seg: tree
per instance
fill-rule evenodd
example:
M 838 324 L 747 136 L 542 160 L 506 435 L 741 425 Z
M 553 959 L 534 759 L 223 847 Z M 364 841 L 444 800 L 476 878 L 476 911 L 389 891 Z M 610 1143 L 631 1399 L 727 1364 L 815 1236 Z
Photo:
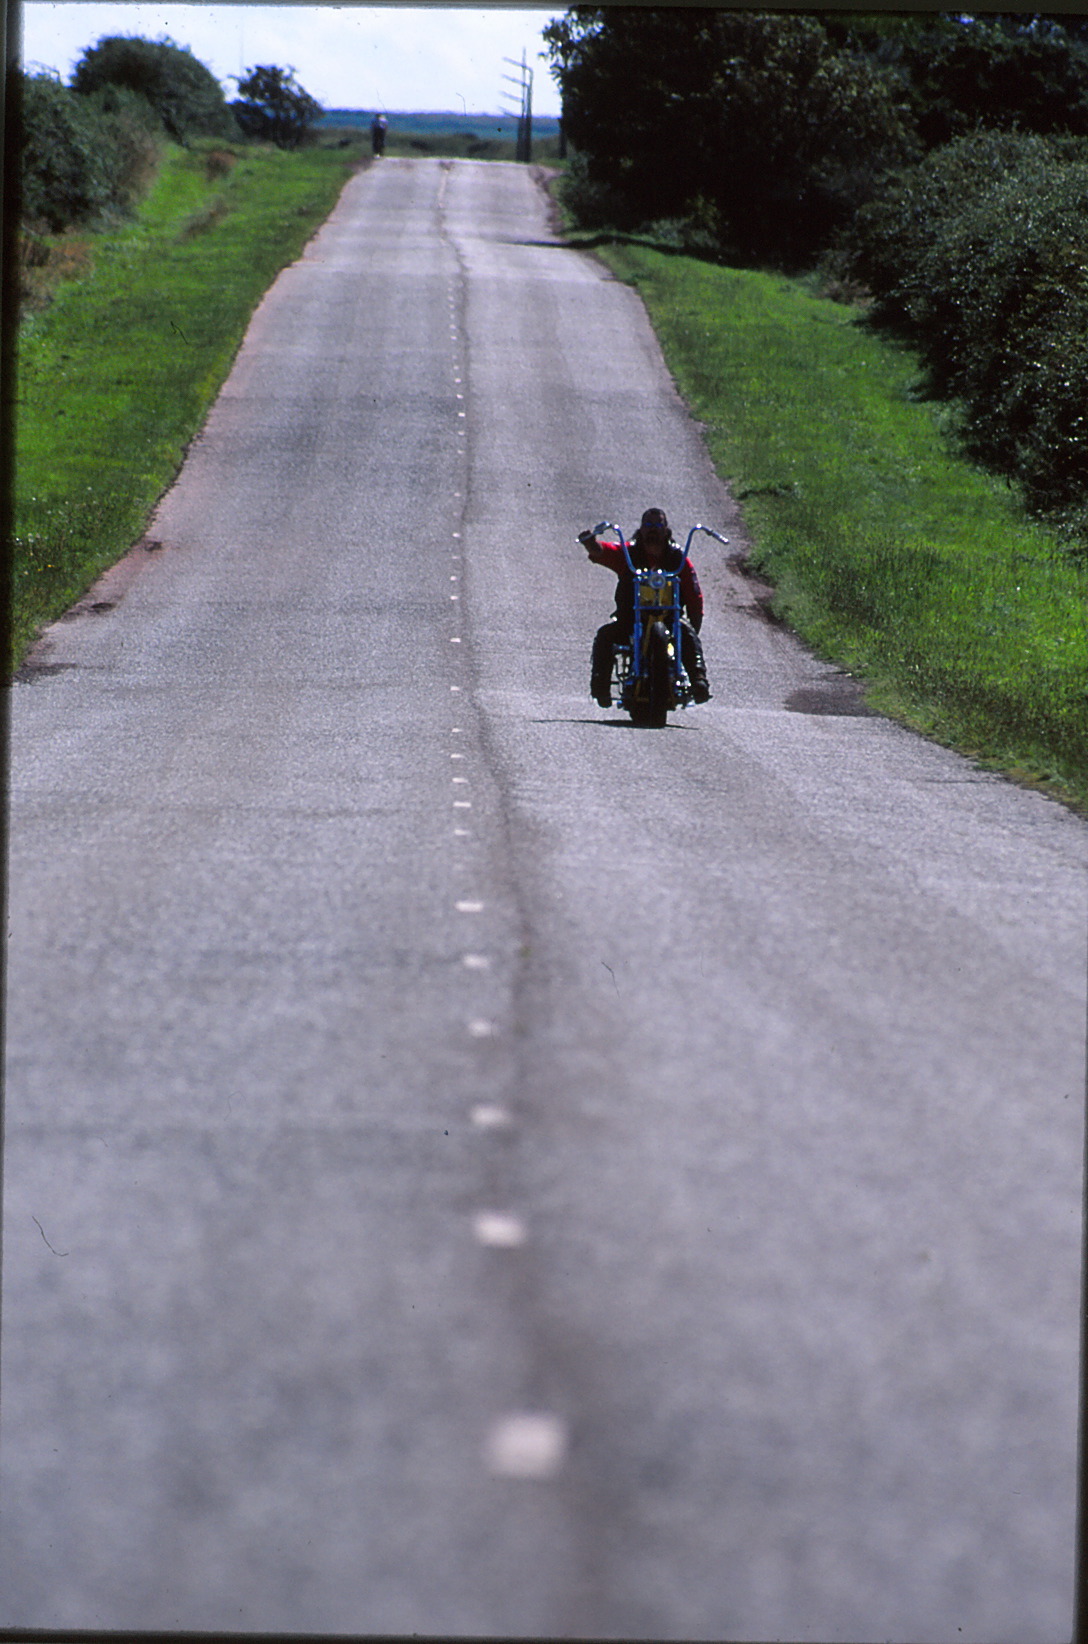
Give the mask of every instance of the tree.
M 107 36 L 86 50 L 77 64 L 71 80 L 72 90 L 85 96 L 108 86 L 123 87 L 147 100 L 169 135 L 182 145 L 195 135 L 229 136 L 236 129 L 221 87 L 211 72 L 186 48 L 181 48 L 165 37 L 156 42 L 134 36 Z
M 728 249 L 773 258 L 805 258 L 872 192 L 884 171 L 914 156 L 912 135 L 890 74 L 860 52 L 836 47 L 819 19 L 810 15 L 670 8 L 579 8 L 545 29 L 554 73 L 563 93 L 565 130 L 581 158 L 581 175 L 600 218 L 625 228 L 663 218 L 699 217 Z
M 277 147 L 291 149 L 299 147 L 323 112 L 322 106 L 297 83 L 293 70 L 270 66 L 258 66 L 248 70 L 245 76 L 238 80 L 239 98 L 230 105 L 238 124 L 246 135 L 273 142 Z
M 931 148 L 980 128 L 1040 133 L 1088 133 L 1088 30 L 1083 19 L 1049 17 L 1036 14 L 869 16 L 853 17 L 845 12 L 825 19 L 830 33 L 841 44 L 865 52 L 897 76 L 924 147 Z

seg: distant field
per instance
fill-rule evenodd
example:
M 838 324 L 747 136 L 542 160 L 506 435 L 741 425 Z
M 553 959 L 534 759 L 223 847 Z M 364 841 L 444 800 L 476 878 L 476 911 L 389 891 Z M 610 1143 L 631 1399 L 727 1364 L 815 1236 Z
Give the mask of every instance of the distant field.
M 457 114 L 448 111 L 428 112 L 396 111 L 386 114 L 388 128 L 385 152 L 391 157 L 436 157 L 513 162 L 517 156 L 517 118 L 501 114 Z M 369 132 L 374 112 L 362 110 L 327 110 L 317 128 L 321 142 L 369 150 Z M 560 122 L 554 118 L 533 116 L 531 137 L 532 161 L 551 165 L 561 163 Z
M 500 114 L 460 114 L 447 111 L 429 112 L 381 111 L 386 113 L 389 132 L 393 134 L 422 136 L 435 135 L 475 135 L 482 138 L 497 138 L 512 141 L 517 137 L 517 117 Z M 326 110 L 318 128 L 352 129 L 362 127 L 368 129 L 376 110 Z M 560 124 L 558 118 L 533 115 L 533 135 L 543 138 L 558 136 Z

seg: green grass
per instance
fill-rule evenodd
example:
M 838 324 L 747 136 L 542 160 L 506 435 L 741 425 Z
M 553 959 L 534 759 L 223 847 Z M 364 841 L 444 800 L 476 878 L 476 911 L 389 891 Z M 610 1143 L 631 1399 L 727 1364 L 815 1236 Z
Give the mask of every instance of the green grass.
M 90 268 L 57 287 L 47 307 L 24 318 L 18 341 L 11 656 L 16 668 L 39 626 L 60 614 L 142 534 L 148 515 L 173 478 L 232 362 L 253 310 L 279 270 L 294 259 L 329 212 L 358 156 L 321 146 L 290 153 L 255 146 L 202 143 L 189 150 L 170 148 L 135 221 L 121 228 L 83 237 Z
M 804 280 L 722 267 L 627 242 L 600 249 L 617 274 L 638 286 L 677 384 L 706 431 L 712 459 L 740 503 L 755 546 L 751 563 L 776 585 L 774 608 L 818 653 L 867 678 L 872 704 L 1007 774 L 1088 808 L 1088 567 L 1068 557 L 1054 538 L 1027 520 L 1013 493 L 957 456 L 952 412 L 918 398 L 918 367 L 912 356 L 878 339 L 858 323 L 857 311 L 813 294 Z

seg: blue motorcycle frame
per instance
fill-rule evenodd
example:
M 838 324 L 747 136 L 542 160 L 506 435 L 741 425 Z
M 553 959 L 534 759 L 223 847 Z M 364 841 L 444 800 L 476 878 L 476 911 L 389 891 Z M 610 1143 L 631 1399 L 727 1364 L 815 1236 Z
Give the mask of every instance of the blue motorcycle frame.
M 692 686 L 682 662 L 681 632 L 682 604 L 680 577 L 696 532 L 704 532 L 726 546 L 728 539 L 709 527 L 696 523 L 689 532 L 679 564 L 673 570 L 636 568 L 632 560 L 629 545 L 619 526 L 605 520 L 593 530 L 597 538 L 607 531 L 616 535 L 634 584 L 634 620 L 630 640 L 613 646 L 612 699 L 640 726 L 663 728 L 669 711 L 686 708 L 692 700 Z

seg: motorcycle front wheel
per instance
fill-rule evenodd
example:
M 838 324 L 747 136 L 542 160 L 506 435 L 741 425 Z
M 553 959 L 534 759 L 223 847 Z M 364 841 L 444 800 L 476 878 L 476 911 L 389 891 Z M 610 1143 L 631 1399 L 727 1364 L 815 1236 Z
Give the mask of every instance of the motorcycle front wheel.
M 632 703 L 630 712 L 633 723 L 650 728 L 663 728 L 666 724 L 668 711 L 675 703 L 674 677 L 675 671 L 674 645 L 663 623 L 655 622 L 647 634 L 644 655 L 646 671 L 641 683 L 641 699 Z

